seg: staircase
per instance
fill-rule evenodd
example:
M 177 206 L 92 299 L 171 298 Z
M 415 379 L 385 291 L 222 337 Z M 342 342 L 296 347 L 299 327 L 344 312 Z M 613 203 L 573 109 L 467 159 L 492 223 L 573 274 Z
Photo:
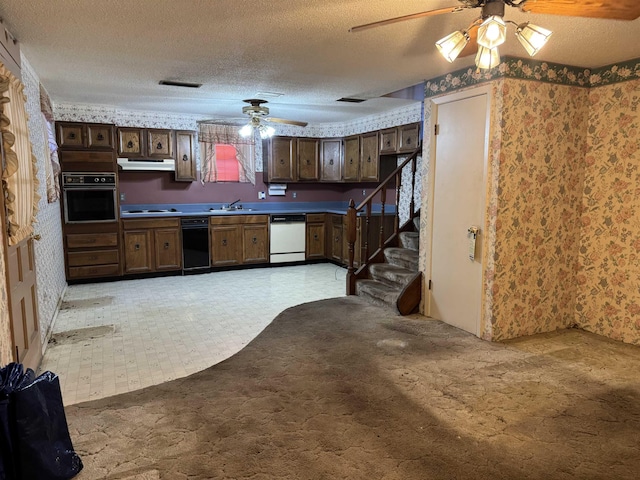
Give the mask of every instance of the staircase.
M 368 266 L 369 278 L 356 280 L 356 294 L 365 297 L 375 304 L 405 310 L 404 314 L 410 313 L 419 303 L 420 299 L 419 292 L 417 298 L 408 299 L 404 299 L 407 293 L 405 289 L 409 288 L 421 276 L 418 268 L 419 246 L 419 226 L 420 216 L 413 217 L 414 231 L 404 231 L 399 234 L 400 247 L 386 247 L 383 252 L 385 261 L 381 263 L 373 263 Z
M 349 258 L 347 277 L 347 296 L 356 294 L 368 299 L 374 304 L 391 306 L 403 316 L 416 311 L 420 303 L 422 290 L 422 275 L 419 271 L 419 245 L 420 217 L 415 214 L 414 198 L 417 158 L 422 150 L 420 146 L 400 165 L 358 206 L 351 199 L 347 215 L 347 224 L 346 229 Z M 398 208 L 402 185 L 403 169 L 411 163 L 410 185 L 404 185 L 410 192 L 409 220 L 401 228 L 399 224 Z M 385 213 L 387 192 L 395 188 L 396 193 L 392 232 L 385 232 L 385 221 L 390 215 Z M 371 237 L 376 237 L 374 253 L 369 253 Z M 379 230 L 369 231 L 372 224 L 380 225 Z M 354 256 L 360 260 L 358 268 L 354 268 Z M 382 217 L 380 221 L 376 222 L 371 221 L 374 215 Z M 374 199 L 379 201 L 374 212 Z M 356 257 L 355 248 L 361 248 Z

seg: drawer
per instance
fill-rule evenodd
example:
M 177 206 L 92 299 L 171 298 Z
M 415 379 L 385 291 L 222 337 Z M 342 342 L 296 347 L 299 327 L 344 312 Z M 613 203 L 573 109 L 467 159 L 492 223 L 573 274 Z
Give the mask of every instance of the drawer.
M 309 223 L 320 222 L 324 222 L 325 220 L 325 214 L 321 213 L 323 214 L 307 214 L 306 217 L 306 222 Z
M 117 264 L 118 262 L 118 250 L 97 250 L 94 251 L 69 252 L 67 257 L 69 266 L 72 267 L 96 265 Z
M 153 228 L 169 228 L 174 227 L 176 228 L 180 226 L 180 219 L 176 217 L 170 218 L 157 218 L 135 219 L 123 219 L 122 222 L 124 230 L 133 230 Z
M 75 248 L 100 247 L 118 247 L 118 233 L 101 233 L 99 234 L 70 234 L 66 235 L 67 247 L 68 249 Z
M 115 276 L 120 274 L 120 269 L 118 264 L 111 264 L 109 265 L 100 265 L 90 266 L 70 267 L 69 270 L 69 279 L 78 279 L 92 277 L 100 277 Z
M 238 215 L 219 216 L 215 215 L 210 217 L 209 224 L 212 225 L 227 225 L 250 224 L 269 224 L 269 215 L 254 215 L 236 214 Z

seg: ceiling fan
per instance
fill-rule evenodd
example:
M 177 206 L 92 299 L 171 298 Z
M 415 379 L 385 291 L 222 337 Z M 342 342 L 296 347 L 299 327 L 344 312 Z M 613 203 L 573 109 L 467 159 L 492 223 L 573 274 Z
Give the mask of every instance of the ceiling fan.
M 273 117 L 269 117 L 269 108 L 262 105 L 269 102 L 259 99 L 247 99 L 242 101 L 249 104 L 249 105 L 242 108 L 242 113 L 249 116 L 249 122 L 245 124 L 239 131 L 240 135 L 244 137 L 250 137 L 256 129 L 262 138 L 272 137 L 276 129 L 262 122 L 270 122 L 293 125 L 302 127 L 306 127 L 308 123 L 304 122 Z M 198 123 L 207 123 L 233 125 L 241 125 L 244 121 L 233 119 L 210 119 L 201 121 Z
M 481 8 L 481 15 L 464 30 L 456 31 L 436 42 L 437 48 L 447 61 L 453 62 L 458 56 L 462 57 L 476 53 L 476 65 L 482 69 L 491 69 L 500 63 L 498 48 L 506 39 L 506 22 L 516 25 L 516 36 L 530 56 L 534 56 L 546 43 L 552 32 L 529 22 L 520 24 L 504 19 L 505 6 L 515 7 L 524 12 L 555 15 L 624 20 L 633 20 L 640 17 L 640 1 L 636 0 L 458 0 L 459 5 L 401 16 L 352 27 L 349 31 L 354 32 L 414 19 L 464 11 L 468 9 Z

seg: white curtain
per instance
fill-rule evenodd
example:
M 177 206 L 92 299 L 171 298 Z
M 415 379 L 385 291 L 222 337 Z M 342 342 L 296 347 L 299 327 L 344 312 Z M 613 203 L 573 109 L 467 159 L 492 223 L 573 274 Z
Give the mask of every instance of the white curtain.
M 240 165 L 240 182 L 249 182 L 255 185 L 255 142 L 254 138 L 244 138 L 239 135 L 238 131 L 238 127 L 225 125 L 201 124 L 199 130 L 199 140 L 201 152 L 201 176 L 202 182 L 216 182 L 218 178 L 216 165 L 215 148 L 217 144 L 221 144 L 232 145 L 236 151 L 236 157 Z

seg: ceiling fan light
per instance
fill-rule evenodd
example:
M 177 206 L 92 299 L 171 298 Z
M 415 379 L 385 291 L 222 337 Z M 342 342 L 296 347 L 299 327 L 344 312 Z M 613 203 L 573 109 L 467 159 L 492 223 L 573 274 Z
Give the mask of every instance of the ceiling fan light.
M 250 123 L 245 125 L 239 129 L 239 135 L 244 138 L 250 137 L 253 133 L 253 127 Z
M 465 31 L 456 31 L 436 42 L 436 46 L 444 58 L 450 63 L 454 61 L 470 40 L 469 34 Z
M 489 17 L 482 23 L 478 29 L 477 44 L 490 49 L 498 46 L 504 43 L 506 39 L 506 25 L 503 19 L 500 16 L 494 15 Z
M 476 64 L 479 69 L 490 69 L 495 67 L 500 64 L 500 57 L 499 52 L 497 47 L 492 48 L 490 49 L 483 46 L 479 45 L 477 54 L 475 60 Z
M 518 26 L 516 30 L 516 35 L 518 39 L 530 56 L 533 56 L 538 53 L 547 42 L 552 33 L 552 32 L 539 26 L 531 24 L 527 22 Z
M 275 133 L 275 129 L 273 127 L 260 124 L 259 129 L 260 136 L 263 140 L 264 139 L 272 137 Z

